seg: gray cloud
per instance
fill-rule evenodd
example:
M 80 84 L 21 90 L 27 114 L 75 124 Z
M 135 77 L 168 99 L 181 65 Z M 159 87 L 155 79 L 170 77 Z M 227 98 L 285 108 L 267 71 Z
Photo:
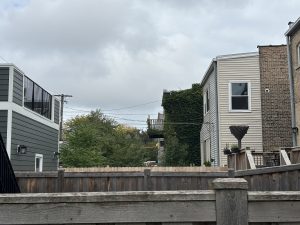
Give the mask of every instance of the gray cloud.
M 252 51 L 256 51 L 256 45 L 273 44 L 281 44 L 285 42 L 284 35 L 288 21 L 297 19 L 299 15 L 300 2 L 295 0 L 282 1 L 276 0 L 271 2 L 266 0 L 247 1 L 227 0 L 218 1 L 204 0 L 157 0 L 153 1 L 133 0 L 48 0 L 44 1 L 34 0 L 2 0 L 0 4 L 0 56 L 20 67 L 28 76 L 53 93 L 65 93 L 74 95 L 68 106 L 85 110 L 90 108 L 115 109 L 161 99 L 163 89 L 172 90 L 190 88 L 192 83 L 199 82 L 211 59 L 217 55 Z M 159 102 L 120 111 L 124 113 L 153 113 L 161 109 Z M 69 109 L 66 113 L 70 115 L 81 112 Z M 145 120 L 147 116 L 141 116 L 133 118 Z

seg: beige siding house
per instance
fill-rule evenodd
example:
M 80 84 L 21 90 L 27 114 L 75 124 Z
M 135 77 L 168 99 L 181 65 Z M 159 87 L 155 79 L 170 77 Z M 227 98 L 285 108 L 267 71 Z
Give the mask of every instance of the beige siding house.
M 233 135 L 229 132 L 229 126 L 234 125 L 248 125 L 249 129 L 242 141 L 243 147 L 249 147 L 254 150 L 259 151 L 263 151 L 262 142 L 262 126 L 261 109 L 260 82 L 259 59 L 258 53 L 249 53 L 247 54 L 242 54 L 217 57 L 218 78 L 218 91 L 219 113 L 219 138 L 220 136 L 219 145 L 221 150 L 225 148 L 227 146 L 237 142 Z M 227 164 L 227 158 L 222 151 L 220 153 L 220 160 L 221 164 Z M 247 89 L 242 97 L 238 95 L 242 94 L 238 92 L 240 88 Z M 245 105 L 240 107 L 236 104 L 242 104 L 238 101 L 245 101 Z
M 205 113 L 204 118 L 205 122 L 202 127 L 200 135 L 201 145 L 206 147 L 201 149 L 201 155 L 211 155 L 210 152 L 204 152 L 213 149 L 217 149 L 218 153 L 213 154 L 219 158 L 214 160 L 220 166 L 227 165 L 227 159 L 222 150 L 227 146 L 229 147 L 233 144 L 237 144 L 237 141 L 229 130 L 229 126 L 234 125 L 248 125 L 249 129 L 242 141 L 242 146 L 258 151 L 263 151 L 262 129 L 261 104 L 260 76 L 259 61 L 259 56 L 257 52 L 252 53 L 248 53 L 219 56 L 214 59 L 215 67 L 215 73 L 206 73 L 201 83 L 204 88 L 202 93 L 205 99 L 207 86 L 216 88 L 210 91 L 210 105 L 214 105 L 216 108 L 211 114 Z M 207 140 L 212 140 L 217 137 L 216 142 L 209 142 L 210 146 L 207 146 Z M 211 128 L 209 134 L 207 131 L 208 126 Z M 208 84 L 208 82 L 212 82 L 217 85 Z M 214 79 L 210 79 L 210 76 L 214 76 Z M 204 163 L 202 159 L 202 164 Z

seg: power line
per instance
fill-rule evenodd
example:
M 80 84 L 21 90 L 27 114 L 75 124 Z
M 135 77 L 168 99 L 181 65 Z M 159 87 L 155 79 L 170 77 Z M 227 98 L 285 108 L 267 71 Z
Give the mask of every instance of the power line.
M 8 63 L 1 55 L 0 58 L 6 63 Z
M 146 113 L 111 113 L 107 112 L 109 113 L 105 113 L 105 115 L 125 115 L 132 116 L 130 115 L 134 116 L 147 115 L 157 115 L 157 112 L 156 114 Z M 66 111 L 66 113 L 75 114 L 73 113 L 84 112 L 89 113 L 92 111 L 90 110 L 82 110 L 69 107 L 65 106 L 65 109 L 70 109 L 74 111 Z
M 136 105 L 126 107 L 114 109 L 110 109 L 102 110 L 103 111 L 116 111 L 126 109 L 134 108 L 146 105 L 152 104 L 158 102 L 162 101 L 160 100 L 155 100 L 157 101 L 152 101 Z

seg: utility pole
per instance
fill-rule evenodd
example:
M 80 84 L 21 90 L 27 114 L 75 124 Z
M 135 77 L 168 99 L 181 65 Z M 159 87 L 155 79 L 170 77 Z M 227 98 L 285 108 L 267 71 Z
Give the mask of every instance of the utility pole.
M 63 141 L 63 113 L 65 98 L 70 97 L 74 97 L 71 95 L 59 94 L 61 95 L 54 95 L 61 98 L 60 116 L 60 125 L 59 140 L 62 141 Z

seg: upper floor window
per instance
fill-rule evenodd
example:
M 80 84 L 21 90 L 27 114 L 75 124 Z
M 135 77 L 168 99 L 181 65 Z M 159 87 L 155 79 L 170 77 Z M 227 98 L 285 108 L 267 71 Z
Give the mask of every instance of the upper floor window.
M 38 85 L 27 77 L 25 75 L 24 77 L 24 106 L 44 116 L 49 119 L 51 119 L 51 115 L 52 97 L 48 92 L 43 89 Z
M 208 112 L 210 107 L 210 103 L 209 98 L 210 100 L 209 91 L 208 89 L 207 89 L 204 94 L 204 100 L 203 98 L 204 102 L 204 115 Z
M 233 81 L 231 82 L 230 83 L 229 89 L 230 97 L 230 111 L 247 111 L 251 110 L 250 105 L 250 92 L 251 88 L 250 86 L 250 82 L 238 81 Z

